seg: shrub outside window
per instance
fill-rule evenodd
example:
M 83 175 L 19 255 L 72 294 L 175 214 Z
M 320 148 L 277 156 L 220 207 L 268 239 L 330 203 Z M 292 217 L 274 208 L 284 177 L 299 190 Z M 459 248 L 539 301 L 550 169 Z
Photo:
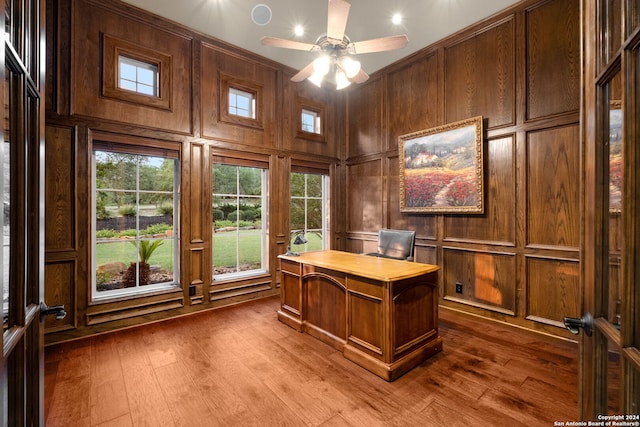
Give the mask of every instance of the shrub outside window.
M 328 229 L 329 207 L 328 191 L 329 181 L 328 175 L 298 172 L 292 172 L 290 179 L 291 203 L 290 208 L 290 230 L 289 243 L 293 252 L 301 252 L 324 249 L 328 248 Z M 307 243 L 295 245 L 296 237 L 303 232 Z
M 93 153 L 93 257 L 93 278 L 92 299 L 96 299 L 147 292 L 175 287 L 178 280 L 178 203 L 179 197 L 178 188 L 179 166 L 177 157 L 171 158 L 158 155 L 139 154 L 95 149 Z
M 214 163 L 212 167 L 213 193 L 213 224 L 214 228 L 212 250 L 213 280 L 222 280 L 242 276 L 266 273 L 266 232 L 262 226 L 264 209 L 267 205 L 267 169 L 261 167 Z

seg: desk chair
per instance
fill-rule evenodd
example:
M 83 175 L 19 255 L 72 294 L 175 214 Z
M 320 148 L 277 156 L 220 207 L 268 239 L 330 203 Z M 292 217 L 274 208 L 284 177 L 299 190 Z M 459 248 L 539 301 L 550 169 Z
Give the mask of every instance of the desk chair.
M 412 261 L 414 256 L 415 231 L 403 230 L 379 229 L 377 253 L 369 253 L 366 255 L 389 258 Z

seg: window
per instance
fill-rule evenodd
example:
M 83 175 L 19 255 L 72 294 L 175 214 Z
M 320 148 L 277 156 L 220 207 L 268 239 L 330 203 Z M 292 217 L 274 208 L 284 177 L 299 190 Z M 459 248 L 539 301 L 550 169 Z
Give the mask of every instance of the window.
M 292 251 L 299 252 L 324 249 L 328 248 L 328 237 L 329 201 L 328 195 L 329 175 L 299 172 L 292 172 L 290 179 L 291 205 L 290 210 L 290 230 L 289 243 Z M 302 234 L 305 239 L 295 239 Z
M 312 111 L 303 109 L 301 114 L 301 118 L 302 130 L 310 133 L 321 134 L 321 122 L 320 117 L 317 112 Z
M 165 150 L 155 154 L 153 149 L 145 147 L 144 152 L 138 153 L 131 146 L 121 151 L 110 149 L 93 149 L 93 236 L 93 283 L 92 296 L 94 300 L 106 297 L 134 294 L 175 287 L 178 276 L 178 214 L 178 194 L 179 165 L 177 154 L 173 157 Z
M 255 98 L 253 94 L 248 92 L 242 91 L 238 89 L 230 87 L 229 90 L 229 114 L 235 115 L 248 118 L 255 119 Z
M 254 165 L 247 161 L 242 164 L 214 163 L 212 167 L 213 193 L 213 221 L 214 227 L 212 255 L 213 261 L 213 279 L 217 280 L 262 273 L 266 272 L 266 232 L 262 225 L 267 204 L 267 169 L 261 165 Z
M 119 74 L 118 83 L 118 87 L 138 93 L 158 97 L 158 65 L 148 63 L 123 56 L 118 56 L 118 62 Z

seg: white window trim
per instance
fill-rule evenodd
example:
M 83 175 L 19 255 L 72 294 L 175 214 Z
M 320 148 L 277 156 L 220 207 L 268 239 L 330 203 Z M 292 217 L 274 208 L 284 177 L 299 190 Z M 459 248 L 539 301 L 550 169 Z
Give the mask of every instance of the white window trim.
M 134 59 L 123 55 L 118 55 L 118 88 L 147 96 L 159 97 L 159 70 L 157 65 Z M 120 72 L 122 64 L 130 65 L 136 68 L 136 80 L 131 80 L 123 78 Z M 142 69 L 150 71 L 153 73 L 153 86 L 142 83 L 138 80 L 138 70 Z M 122 82 L 123 80 L 137 85 L 135 90 L 123 87 Z M 151 87 L 153 93 L 151 94 L 136 89 L 140 86 Z
M 92 174 L 91 178 L 92 192 L 91 221 L 92 227 L 91 231 L 92 245 L 91 268 L 92 273 L 91 296 L 91 301 L 100 301 L 112 299 L 116 299 L 131 296 L 139 296 L 166 290 L 170 290 L 179 287 L 180 262 L 179 249 L 179 222 L 177 212 L 179 212 L 179 162 L 175 161 L 174 175 L 173 200 L 174 226 L 173 253 L 175 254 L 173 274 L 174 280 L 171 282 L 167 282 L 145 285 L 144 287 L 126 288 L 102 291 L 98 292 L 97 287 L 97 279 L 96 275 L 97 269 L 95 252 L 97 243 L 96 234 L 96 214 L 97 206 L 96 167 L 95 152 L 104 150 L 92 150 Z M 131 192 L 131 190 L 103 188 L 102 191 L 114 191 Z M 136 211 L 139 211 L 139 196 L 136 199 Z M 139 172 L 136 177 L 137 180 L 136 187 L 139 187 Z M 134 190 L 138 193 L 150 192 L 148 191 Z M 136 228 L 139 229 L 139 224 L 136 224 Z M 159 191 L 151 191 L 155 194 Z
M 266 216 L 269 209 L 265 209 L 268 205 L 268 169 L 262 168 L 255 166 L 250 166 L 261 170 L 261 193 L 262 219 L 261 221 L 263 225 L 261 229 L 261 262 L 262 268 L 243 271 L 219 274 L 212 274 L 212 278 L 213 282 L 219 282 L 228 280 L 244 278 L 262 275 L 268 273 L 267 266 L 267 231 L 264 225 L 268 223 Z M 238 201 L 244 195 L 221 193 L 214 196 L 224 196 L 235 197 Z M 239 247 L 236 245 L 236 260 L 240 259 Z M 212 268 L 215 268 L 214 260 L 212 258 Z M 236 180 L 239 181 L 239 176 L 236 174 Z M 212 246 L 216 243 L 212 240 Z M 239 188 L 239 183 L 237 182 L 237 188 Z M 213 163 L 212 167 L 217 164 Z M 235 232 L 239 233 L 240 229 Z M 216 240 L 214 235 L 213 240 Z M 239 167 L 244 167 L 239 165 Z
M 253 93 L 245 91 L 233 87 L 229 87 L 229 102 L 228 107 L 229 109 L 228 114 L 251 119 L 256 119 L 256 101 L 255 96 Z M 244 98 L 249 100 L 249 110 L 247 115 L 239 114 L 239 112 L 243 112 L 246 110 L 238 109 L 237 103 L 234 105 L 232 105 L 231 100 L 231 95 L 235 95 L 237 99 L 238 98 Z
M 301 131 L 317 134 L 321 134 L 321 120 L 320 116 L 317 112 L 306 109 L 302 109 L 301 116 Z M 311 130 L 305 128 L 305 119 L 304 121 L 305 116 L 309 116 L 313 118 L 313 124 Z

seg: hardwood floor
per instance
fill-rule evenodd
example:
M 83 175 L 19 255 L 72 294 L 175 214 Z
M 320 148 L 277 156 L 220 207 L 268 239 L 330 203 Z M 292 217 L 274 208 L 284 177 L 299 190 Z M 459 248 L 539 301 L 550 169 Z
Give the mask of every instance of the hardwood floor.
M 336 350 L 305 334 L 299 333 L 276 320 L 279 298 L 269 298 L 46 348 L 45 381 L 45 412 L 48 426 L 320 426 L 550 426 L 555 421 L 576 421 L 578 414 L 577 344 L 555 339 L 441 310 L 440 331 L 444 344 L 443 351 L 390 384 L 347 360 Z

